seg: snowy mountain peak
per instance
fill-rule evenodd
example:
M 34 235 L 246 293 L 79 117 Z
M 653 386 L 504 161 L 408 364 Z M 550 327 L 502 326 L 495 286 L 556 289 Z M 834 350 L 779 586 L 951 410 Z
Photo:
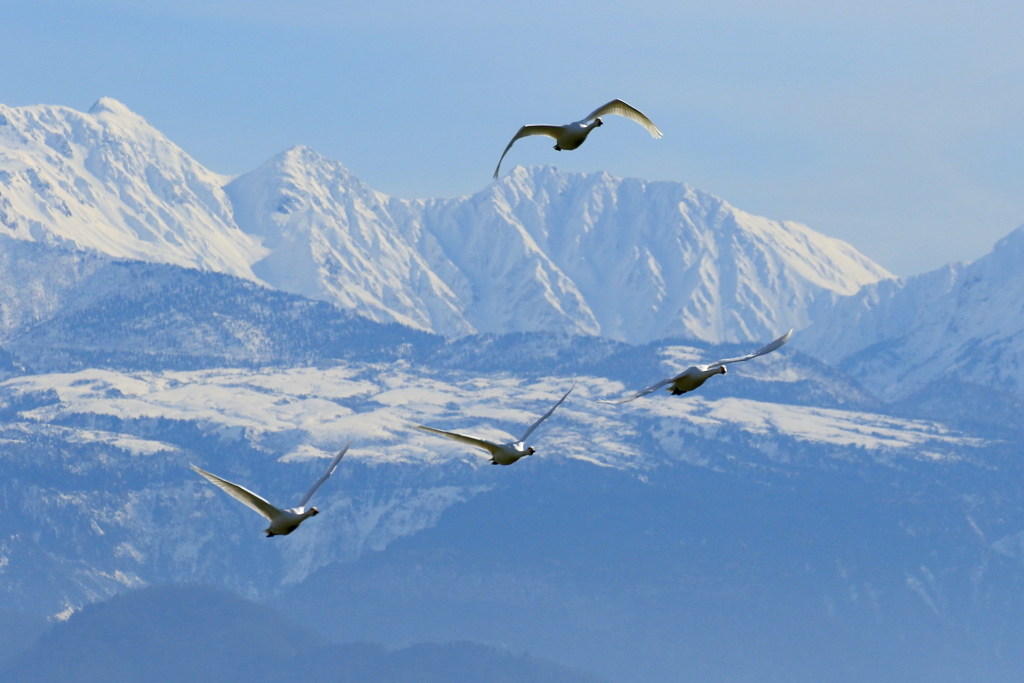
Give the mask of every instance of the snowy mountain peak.
M 808 325 L 807 308 L 820 295 L 851 294 L 865 284 L 893 276 L 844 242 L 827 237 L 797 223 L 772 221 L 737 210 L 718 197 L 675 182 L 655 182 L 617 178 L 605 173 L 565 173 L 551 167 L 528 169 L 519 167 L 475 197 L 431 204 L 435 210 L 446 204 L 453 213 L 468 212 L 481 218 L 474 230 L 495 239 L 503 232 L 519 235 L 546 255 L 560 273 L 576 286 L 601 335 L 627 341 L 641 342 L 672 335 L 691 336 L 710 341 L 744 341 L 768 338 L 783 329 Z M 439 235 L 439 241 L 455 248 L 473 239 L 466 228 L 449 237 Z M 442 221 L 433 232 L 458 227 L 459 220 Z M 474 267 L 470 259 L 452 259 L 468 268 Z M 498 273 L 480 273 L 484 280 Z
M 258 242 L 235 227 L 230 204 L 221 187 L 225 179 L 202 167 L 142 118 L 114 99 L 102 98 L 87 115 L 67 108 L 42 105 L 14 108 L 0 106 L 0 115 L 5 123 L 0 127 L 0 233 L 18 239 L 67 244 L 119 257 L 187 266 L 254 278 L 248 264 L 262 254 Z
M 262 178 L 268 190 L 277 196 L 278 202 L 274 209 L 275 213 L 288 214 L 306 198 L 317 196 L 320 203 L 331 200 L 332 193 L 338 196 L 356 194 L 369 198 L 373 194 L 376 201 L 383 201 L 383 196 L 377 197 L 375 192 L 355 176 L 339 161 L 328 159 L 309 147 L 298 145 L 290 148 L 268 160 L 250 175 Z M 246 206 L 236 207 L 236 216 L 240 209 L 244 212 Z M 240 224 L 247 221 L 239 220 Z
M 393 321 L 446 335 L 540 331 L 604 336 L 638 343 L 669 336 L 688 336 L 710 341 L 757 341 L 809 324 L 808 309 L 822 299 L 852 293 L 865 284 L 892 276 L 848 245 L 795 223 L 774 221 L 742 212 L 715 196 L 678 183 L 616 178 L 606 173 L 565 173 L 553 167 L 517 168 L 472 196 L 431 200 L 399 200 L 373 190 L 342 165 L 305 146 L 292 147 L 231 182 L 199 165 L 146 121 L 117 100 L 102 97 L 86 115 L 63 107 L 0 108 L 0 234 L 23 240 L 63 243 L 119 257 L 214 270 L 257 280 L 283 290 L 331 302 L 378 321 Z
M 93 116 L 99 116 L 103 114 L 110 114 L 115 116 L 128 117 L 132 117 L 144 121 L 144 119 L 118 100 L 110 97 L 101 97 L 92 106 L 87 113 Z
M 330 168 L 333 172 L 351 176 L 349 171 L 342 162 L 327 158 L 311 147 L 302 144 L 293 146 L 274 156 L 267 162 L 275 162 L 282 166 L 305 168 L 312 166 L 324 166 Z
M 1024 255 L 1024 225 L 1022 225 L 998 241 L 994 245 L 991 258 L 1001 260 L 1005 259 L 1014 261 L 1018 267 Z
M 1011 394 L 1024 395 L 1024 321 L 1018 313 L 1024 308 L 1024 274 L 1019 266 L 1024 257 L 1024 226 L 997 242 L 992 252 L 970 264 L 954 263 L 922 275 L 870 285 L 848 298 L 838 300 L 833 308 L 823 311 L 797 345 L 850 372 L 885 399 L 902 400 L 938 380 L 957 380 Z
M 474 329 L 464 321 L 459 300 L 442 279 L 432 272 L 416 249 L 403 238 L 385 206 L 386 198 L 355 178 L 340 162 L 329 160 L 308 147 L 296 146 L 270 159 L 253 172 L 241 176 L 224 187 L 234 206 L 234 219 L 245 232 L 261 237 L 270 254 L 252 266 L 255 274 L 272 286 L 313 298 L 328 300 L 377 321 L 396 321 L 419 329 L 438 330 L 457 335 L 471 333 Z

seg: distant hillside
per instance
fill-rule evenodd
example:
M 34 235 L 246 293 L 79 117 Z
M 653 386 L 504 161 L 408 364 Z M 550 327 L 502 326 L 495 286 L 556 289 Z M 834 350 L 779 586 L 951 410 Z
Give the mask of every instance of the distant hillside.
M 195 369 L 200 367 L 299 364 L 337 359 L 392 360 L 402 357 L 405 346 L 414 346 L 421 351 L 441 345 L 444 339 L 400 325 L 377 323 L 329 304 L 274 290 L 242 278 L 171 265 L 112 259 L 77 251 L 41 245 L 0 237 L 0 290 L 10 294 L 0 306 L 6 326 L 0 328 L 0 336 L 7 351 L 0 350 L 0 377 L 13 371 L 14 358 L 38 372 L 94 367 Z
M 602 683 L 597 677 L 525 655 L 516 655 L 469 643 L 441 645 L 423 644 L 395 651 L 369 644 L 335 645 L 308 628 L 290 622 L 270 608 L 214 589 L 202 587 L 163 586 L 127 593 L 87 607 L 43 636 L 37 644 L 11 662 L 0 664 L 0 676 L 7 683 L 305 683 L 312 681 L 354 683 Z

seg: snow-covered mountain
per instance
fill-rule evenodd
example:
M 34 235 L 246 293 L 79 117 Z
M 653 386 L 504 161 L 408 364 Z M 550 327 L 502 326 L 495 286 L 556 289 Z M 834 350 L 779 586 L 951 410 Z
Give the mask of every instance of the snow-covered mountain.
M 0 623 L 17 624 L 15 611 L 58 620 L 125 589 L 163 582 L 213 583 L 249 597 L 270 597 L 291 616 L 346 640 L 377 640 L 393 647 L 424 640 L 480 640 L 536 653 L 624 681 L 1017 681 L 1022 665 L 1024 558 L 1020 402 L 994 392 L 1021 393 L 1024 227 L 978 262 L 899 281 L 843 243 L 794 224 L 753 217 L 686 185 L 519 168 L 470 198 L 405 200 L 380 195 L 335 162 L 297 146 L 233 181 L 205 170 L 121 104 L 103 99 L 88 115 L 57 107 L 0 108 L 0 516 Z M 262 539 L 260 519 L 187 469 L 192 461 L 283 502 L 300 496 L 334 450 L 351 439 L 353 451 L 315 500 L 324 514 L 288 538 Z M 598 404 L 703 360 L 737 355 L 788 327 L 807 328 L 778 353 L 736 366 L 685 398 L 656 394 L 620 407 Z M 420 422 L 505 440 L 546 409 L 575 380 L 578 388 L 536 435 L 537 455 L 509 468 L 490 467 L 482 453 L 414 429 Z
M 596 335 L 637 343 L 679 335 L 711 341 L 762 341 L 789 327 L 804 328 L 821 302 L 892 276 L 847 244 L 819 234 L 802 225 L 750 216 L 716 197 L 678 183 L 618 179 L 604 174 L 567 174 L 551 168 L 518 169 L 473 196 L 439 200 L 399 200 L 373 191 L 338 163 L 300 146 L 233 180 L 209 172 L 121 103 L 104 97 L 86 115 L 63 107 L 0 108 L 0 232 L 17 239 L 64 243 L 118 257 L 182 265 L 255 279 L 278 289 L 328 301 L 380 322 L 395 322 L 453 337 L 479 332 L 541 331 Z
M 239 225 L 248 233 L 265 236 L 271 254 L 253 268 L 271 286 L 337 302 L 379 320 L 391 319 L 449 336 L 478 332 L 549 331 L 603 336 L 636 343 L 676 335 L 715 341 L 761 340 L 786 328 L 807 326 L 815 301 L 856 292 L 861 285 L 892 276 L 845 243 L 820 235 L 801 225 L 750 216 L 714 196 L 677 183 L 618 179 L 605 174 L 569 174 L 551 168 L 517 169 L 474 196 L 441 200 L 398 200 L 372 191 L 342 167 L 306 148 L 294 148 L 227 185 Z
M 175 264 L 254 278 L 248 265 L 264 253 L 256 238 L 244 234 L 233 222 L 231 205 L 221 187 L 227 180 L 200 165 L 139 116 L 114 99 L 102 98 L 86 114 L 61 106 L 0 107 L 0 233 L 23 240 L 63 243 L 118 257 Z
M 678 183 L 615 178 L 606 174 L 569 174 L 549 167 L 534 169 L 516 168 L 499 182 L 469 198 L 406 203 L 419 214 L 418 225 L 437 240 L 446 255 L 473 284 L 475 300 L 468 305 L 468 317 L 480 331 L 551 329 L 560 317 L 564 331 L 600 335 L 637 344 L 674 335 L 712 341 L 749 341 L 769 338 L 779 330 L 804 327 L 810 322 L 808 312 L 818 298 L 855 293 L 862 285 L 892 276 L 845 243 L 822 235 L 796 223 L 774 221 L 744 213 L 715 196 Z M 551 322 L 537 324 L 529 318 L 546 309 Z
M 444 510 L 486 492 L 508 475 L 489 467 L 485 455 L 413 429 L 413 424 L 431 424 L 504 440 L 542 412 L 576 379 L 574 396 L 538 434 L 536 461 L 551 467 L 572 463 L 660 480 L 682 465 L 744 477 L 786 477 L 850 463 L 881 473 L 919 463 L 940 472 L 963 460 L 976 461 L 990 445 L 987 440 L 951 430 L 940 424 L 863 411 L 768 402 L 762 396 L 802 394 L 807 380 L 823 386 L 840 379 L 821 378 L 805 360 L 782 353 L 770 363 L 744 368 L 714 391 L 685 400 L 659 396 L 620 408 L 594 402 L 623 393 L 624 383 L 597 375 L 528 377 L 507 373 L 493 375 L 402 363 L 336 363 L 328 367 L 237 368 L 155 371 L 97 369 L 13 377 L 0 383 L 0 438 L 4 476 L 0 496 L 11 537 L 0 544 L 9 592 L 0 591 L 0 606 L 56 613 L 131 586 L 164 581 L 213 582 L 254 597 L 271 595 L 333 562 L 347 562 L 435 524 Z M 252 544 L 259 527 L 251 512 L 225 499 L 188 472 L 187 463 L 196 462 L 248 485 L 261 481 L 261 493 L 277 501 L 293 497 L 333 451 L 350 439 L 354 444 L 344 472 L 317 497 L 329 523 L 314 525 L 278 544 Z M 706 349 L 674 346 L 657 349 L 667 369 Z M 48 530 L 42 542 L 35 533 L 42 524 Z M 262 568 L 257 577 L 249 570 L 253 561 Z
M 942 382 L 953 380 L 1019 396 L 1024 392 L 1024 226 L 998 242 L 991 253 L 970 264 L 951 264 L 935 271 L 904 279 L 882 281 L 865 287 L 853 296 L 841 298 L 796 340 L 798 346 L 847 371 L 884 400 L 902 400 L 936 381 L 935 391 L 945 391 Z
M 437 330 L 455 336 L 473 332 L 465 318 L 463 302 L 446 281 L 437 275 L 413 244 L 404 239 L 387 208 L 388 198 L 365 185 L 340 163 L 326 159 L 309 148 L 295 147 L 269 160 L 259 168 L 234 180 L 225 188 L 234 205 L 234 218 L 247 233 L 260 237 L 270 253 L 252 267 L 255 273 L 266 283 L 283 290 L 334 303 L 376 320 L 391 320 L 424 330 Z M 468 294 L 468 286 L 462 282 L 463 298 Z M 442 273 L 454 280 L 452 271 Z

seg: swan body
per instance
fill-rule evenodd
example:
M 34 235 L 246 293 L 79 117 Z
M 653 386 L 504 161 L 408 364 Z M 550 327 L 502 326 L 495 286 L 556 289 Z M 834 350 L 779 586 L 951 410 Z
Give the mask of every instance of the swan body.
M 593 130 L 603 125 L 602 115 L 613 114 L 629 118 L 644 126 L 656 140 L 662 136 L 661 131 L 640 111 L 621 100 L 616 99 L 595 110 L 579 121 L 559 126 L 555 125 L 528 125 L 522 126 L 505 148 L 494 173 L 494 178 L 498 177 L 501 163 L 511 147 L 520 138 L 538 135 L 548 136 L 556 140 L 554 149 L 558 151 L 578 149 Z
M 415 425 L 418 429 L 454 440 L 487 451 L 491 456 L 491 463 L 495 465 L 511 465 L 523 457 L 535 454 L 535 448 L 525 446 L 525 441 L 541 423 L 545 420 L 564 402 L 575 386 L 575 381 L 572 387 L 556 402 L 554 406 L 529 427 L 519 440 L 503 444 L 499 444 L 474 437 L 421 425 Z
M 754 352 L 740 357 L 719 360 L 709 364 L 692 366 L 679 374 L 661 381 L 625 398 L 614 400 L 598 400 L 602 403 L 617 404 L 628 402 L 651 393 L 667 385 L 669 392 L 673 395 L 680 395 L 697 389 L 713 376 L 727 373 L 726 364 L 745 361 L 775 351 L 787 342 L 791 337 L 793 329 L 785 334 Z
M 278 535 L 288 535 L 309 517 L 316 516 L 320 512 L 314 507 L 305 507 L 315 492 L 332 474 L 350 446 L 348 443 L 333 459 L 323 475 L 317 480 L 296 507 L 288 509 L 280 509 L 258 495 L 247 489 L 190 464 L 192 469 L 229 495 L 267 518 L 270 522 L 268 528 L 264 530 L 268 538 Z

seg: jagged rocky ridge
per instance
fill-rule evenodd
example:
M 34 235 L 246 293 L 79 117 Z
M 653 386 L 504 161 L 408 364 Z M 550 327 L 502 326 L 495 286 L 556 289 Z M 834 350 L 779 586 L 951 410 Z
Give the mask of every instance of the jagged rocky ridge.
M 846 244 L 796 224 L 750 216 L 716 197 L 678 183 L 618 179 L 604 174 L 566 174 L 551 168 L 518 169 L 473 196 L 447 200 L 398 200 L 373 191 L 339 164 L 300 146 L 282 153 L 254 171 L 230 181 L 203 168 L 123 104 L 104 97 L 86 115 L 61 106 L 0 107 L 0 233 L 19 239 L 71 244 L 113 256 L 196 267 L 258 280 L 281 290 L 331 302 L 377 321 L 391 321 L 452 337 L 478 332 L 546 331 L 598 335 L 636 343 L 677 335 L 718 342 L 760 340 L 810 323 L 809 310 L 832 298 L 891 275 Z
M 139 116 L 112 98 L 101 98 L 86 114 L 62 106 L 0 107 L 0 233 L 19 239 L 75 246 L 118 257 L 186 265 L 252 278 L 249 264 L 264 253 L 255 238 L 245 235 L 233 222 L 231 205 L 221 187 L 228 179 L 202 167 Z

